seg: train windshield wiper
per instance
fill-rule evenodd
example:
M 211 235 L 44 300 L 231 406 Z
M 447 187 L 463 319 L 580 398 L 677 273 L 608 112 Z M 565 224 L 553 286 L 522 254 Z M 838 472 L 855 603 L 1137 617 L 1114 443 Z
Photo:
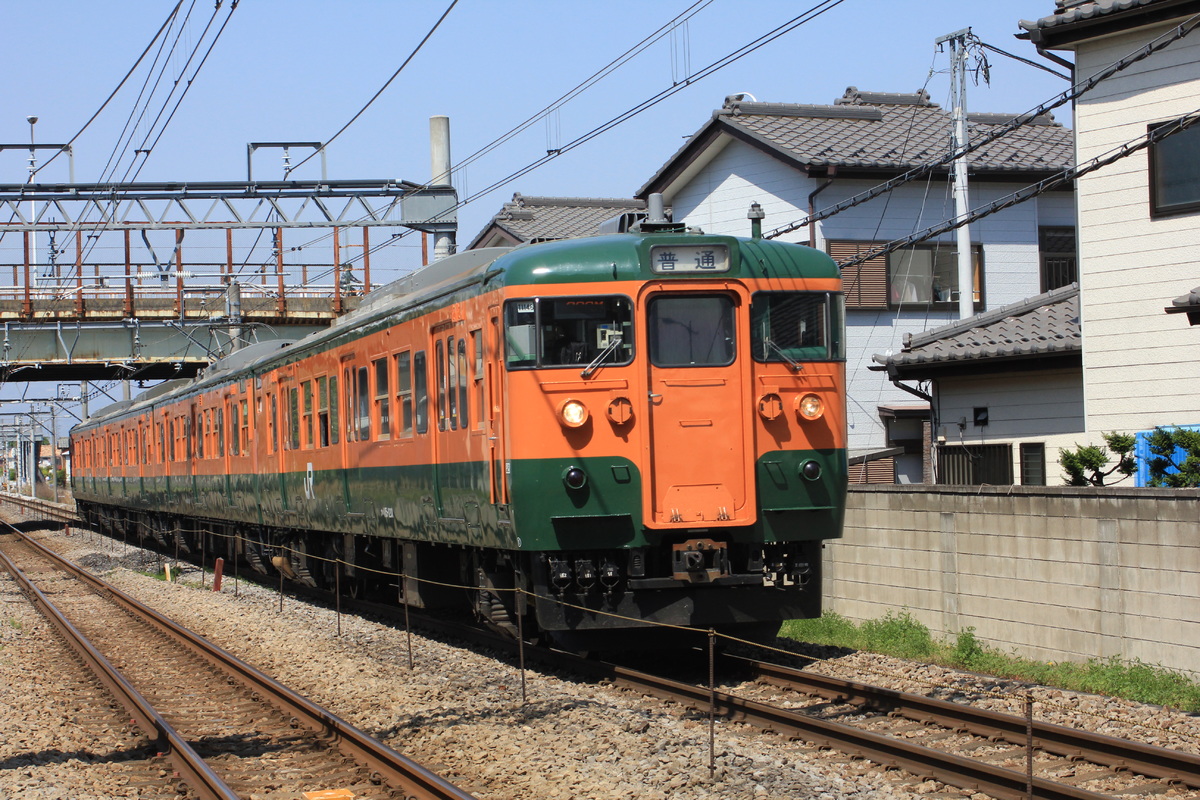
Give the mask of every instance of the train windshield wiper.
M 762 339 L 767 346 L 775 351 L 790 367 L 795 372 L 799 372 L 803 370 L 803 366 L 787 355 L 770 337 Z
M 606 348 L 598 354 L 594 360 L 580 373 L 582 378 L 587 378 L 596 370 L 606 357 L 622 344 L 622 336 L 614 336 Z

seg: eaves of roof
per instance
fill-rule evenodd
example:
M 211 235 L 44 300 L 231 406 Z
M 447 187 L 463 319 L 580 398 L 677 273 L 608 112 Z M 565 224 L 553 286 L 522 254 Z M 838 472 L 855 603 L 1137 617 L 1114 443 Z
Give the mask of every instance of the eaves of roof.
M 1200 0 L 1056 0 L 1057 9 L 1054 14 L 1034 21 L 1021 20 L 1018 24 L 1026 31 L 1017 38 L 1026 38 L 1043 50 L 1055 49 L 1072 50 L 1080 42 L 1127 31 L 1140 27 L 1168 22 L 1200 13 Z
M 1021 362 L 1025 367 L 1032 361 L 1051 360 L 1057 365 L 1073 364 L 1081 360 L 1082 342 L 1079 320 L 1078 283 L 1073 284 L 922 333 L 906 335 L 901 352 L 890 355 L 873 355 L 873 361 L 884 366 L 893 379 L 915 379 L 950 370 L 975 372 L 1001 369 L 1011 362 Z

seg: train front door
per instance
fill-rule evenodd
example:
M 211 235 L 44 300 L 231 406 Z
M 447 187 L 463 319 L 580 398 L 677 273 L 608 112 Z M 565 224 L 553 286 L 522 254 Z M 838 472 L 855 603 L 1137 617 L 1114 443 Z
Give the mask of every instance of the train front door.
M 748 300 L 734 290 L 683 292 L 681 284 L 651 285 L 641 304 L 645 314 L 649 429 L 646 458 L 649 466 L 646 521 L 656 527 L 732 525 L 753 523 L 753 455 L 750 451 L 750 421 L 745 412 L 749 390 L 743 359 L 738 358 L 738 316 L 744 315 Z

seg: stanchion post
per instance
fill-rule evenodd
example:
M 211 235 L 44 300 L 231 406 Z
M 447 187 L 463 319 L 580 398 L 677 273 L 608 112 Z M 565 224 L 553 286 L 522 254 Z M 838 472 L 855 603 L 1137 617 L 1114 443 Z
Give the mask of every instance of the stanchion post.
M 235 589 L 235 597 L 239 597 L 239 588 L 240 552 L 241 538 L 239 534 L 235 541 L 234 559 L 235 561 L 234 571 Z
M 414 663 L 409 612 L 409 604 L 406 589 L 405 577 L 402 573 L 400 585 L 404 610 L 406 641 L 409 671 L 413 671 Z
M 283 609 L 284 596 L 283 591 L 283 584 L 284 578 L 282 570 L 279 570 L 279 612 L 282 613 Z
M 205 535 L 204 531 L 200 531 L 199 534 L 201 541 L 201 546 L 202 550 L 200 567 L 201 575 L 201 589 L 205 588 L 206 580 L 205 572 L 206 556 L 206 548 L 207 538 Z
M 516 600 L 517 612 L 518 638 L 519 661 L 521 684 L 521 702 L 523 708 L 526 705 L 527 699 L 526 676 L 523 625 L 525 600 L 525 595 L 519 588 Z
M 708 670 L 710 702 L 709 715 L 709 765 L 710 779 L 715 776 L 715 658 L 715 630 L 710 628 L 708 632 Z
M 223 573 L 224 559 L 219 557 L 215 560 L 214 567 L 214 575 L 213 592 L 220 592 L 221 588 Z
M 341 624 L 341 594 L 340 589 L 341 561 L 339 559 L 334 561 L 335 571 L 335 603 L 337 622 L 337 636 L 341 636 L 342 631 Z
M 1033 731 L 1033 702 L 1032 695 L 1028 690 L 1025 694 L 1026 742 L 1027 747 L 1026 762 L 1026 796 L 1028 800 L 1034 800 L 1033 787 L 1034 738 Z

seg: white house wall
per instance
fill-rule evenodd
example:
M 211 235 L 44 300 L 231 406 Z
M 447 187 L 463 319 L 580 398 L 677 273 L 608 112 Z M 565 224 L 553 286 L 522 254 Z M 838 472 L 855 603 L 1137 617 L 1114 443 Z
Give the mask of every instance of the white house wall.
M 1013 445 L 1013 474 L 1020 483 L 1020 443 L 1040 443 L 1045 445 L 1047 485 L 1063 485 L 1062 471 L 1057 465 L 1059 448 L 1073 449 L 1077 444 L 1085 444 L 1083 391 L 1077 369 L 1011 374 L 944 378 L 938 381 L 938 423 L 934 435 L 944 436 L 946 445 L 975 445 L 1004 443 Z M 987 407 L 988 426 L 975 426 L 973 412 L 976 407 Z M 965 421 L 965 427 L 960 428 L 959 421 Z
M 1080 180 L 1078 190 L 1081 279 L 1081 312 L 1084 341 L 1084 371 L 1088 432 L 1098 443 L 1100 431 L 1136 431 L 1159 425 L 1200 423 L 1196 391 L 1200 374 L 1200 329 L 1189 327 L 1184 316 L 1163 313 L 1172 299 L 1200 283 L 1196 262 L 1197 214 L 1150 220 L 1148 154 L 1144 149 Z M 1081 163 L 1146 134 L 1147 124 L 1191 114 L 1200 104 L 1200 40 L 1192 35 L 1103 83 L 1076 103 L 1078 159 Z M 1168 27 L 1110 37 L 1081 48 L 1077 55 L 1077 75 L 1085 77 L 1121 58 Z
M 809 194 L 824 182 L 782 165 L 779 160 L 739 140 L 732 140 L 686 182 L 666 197 L 676 220 L 701 228 L 708 233 L 747 236 L 750 228 L 746 215 L 752 203 L 760 203 L 765 213 L 764 232 L 806 216 Z M 869 371 L 873 355 L 899 351 L 904 334 L 921 332 L 958 319 L 954 310 L 935 311 L 922 307 L 881 311 L 850 311 L 847 315 L 848 446 L 854 450 L 886 447 L 885 432 L 877 406 L 889 404 L 913 404 L 917 399 L 892 385 L 881 372 Z M 1073 202 L 1068 192 L 1009 208 L 972 226 L 972 241 L 983 242 L 985 299 L 989 309 L 1015 302 L 1040 293 L 1038 225 L 1073 225 Z M 945 181 L 913 183 L 821 222 L 818 229 L 818 248 L 828 239 L 887 241 L 905 237 L 954 216 L 953 201 Z M 820 210 L 874 186 L 873 181 L 837 179 L 815 199 Z M 974 184 L 971 190 L 971 206 L 983 205 L 1021 188 L 1021 184 Z M 781 238 L 807 244 L 809 231 L 805 227 Z M 938 239 L 953 248 L 954 232 Z

